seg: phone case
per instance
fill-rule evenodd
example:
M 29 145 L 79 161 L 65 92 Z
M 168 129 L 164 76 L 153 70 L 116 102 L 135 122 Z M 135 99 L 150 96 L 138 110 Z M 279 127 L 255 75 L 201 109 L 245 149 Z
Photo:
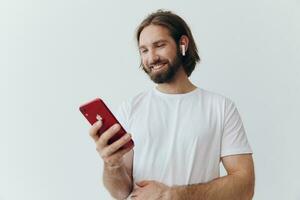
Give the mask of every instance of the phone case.
M 99 116 L 102 118 L 102 122 L 103 122 L 102 126 L 99 130 L 99 135 L 100 135 L 117 122 L 121 126 L 120 130 L 108 141 L 108 144 L 111 144 L 123 136 L 126 132 L 125 130 L 102 100 L 100 98 L 96 98 L 96 99 L 82 105 L 79 109 L 80 111 L 89 122 L 92 126 L 96 121 L 97 123 L 97 116 Z M 125 144 L 122 148 L 128 148 L 134 145 L 134 143 L 132 139 L 130 141 Z

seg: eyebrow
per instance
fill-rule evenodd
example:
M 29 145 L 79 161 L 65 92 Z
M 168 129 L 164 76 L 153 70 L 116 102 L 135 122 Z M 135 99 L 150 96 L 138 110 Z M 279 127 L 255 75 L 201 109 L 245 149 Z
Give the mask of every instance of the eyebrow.
M 152 43 L 152 45 L 157 45 L 159 43 L 163 43 L 168 41 L 164 39 L 160 39 L 162 40 L 158 40 Z M 140 47 L 139 45 L 139 49 L 146 48 L 146 46 L 145 45 L 141 45 Z

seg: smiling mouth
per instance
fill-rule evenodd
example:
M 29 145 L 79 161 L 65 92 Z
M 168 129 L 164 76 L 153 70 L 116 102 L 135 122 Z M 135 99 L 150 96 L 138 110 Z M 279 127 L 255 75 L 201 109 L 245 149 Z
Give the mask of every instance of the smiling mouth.
M 166 64 L 167 63 L 163 63 L 159 64 L 150 66 L 151 71 L 157 71 L 164 67 Z

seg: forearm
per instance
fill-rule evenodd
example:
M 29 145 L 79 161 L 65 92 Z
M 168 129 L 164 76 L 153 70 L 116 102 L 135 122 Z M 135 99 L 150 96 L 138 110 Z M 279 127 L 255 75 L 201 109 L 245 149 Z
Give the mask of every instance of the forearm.
M 133 186 L 131 177 L 128 174 L 124 166 L 121 166 L 117 168 L 111 168 L 104 164 L 103 177 L 103 181 L 104 185 L 113 197 L 117 199 L 126 199 L 129 195 L 131 193 L 132 189 Z
M 247 177 L 240 174 L 235 174 L 233 175 L 229 175 L 222 177 L 216 179 L 210 182 L 202 184 L 197 184 L 185 186 L 176 186 L 171 188 L 172 199 L 185 200 L 185 199 L 192 200 L 233 200 L 251 200 L 254 192 L 254 180 L 250 180 Z

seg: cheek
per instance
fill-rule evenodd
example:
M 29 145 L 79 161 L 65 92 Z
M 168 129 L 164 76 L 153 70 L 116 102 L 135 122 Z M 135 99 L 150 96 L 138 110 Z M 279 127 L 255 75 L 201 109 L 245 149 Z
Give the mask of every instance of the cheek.
M 172 49 L 168 48 L 169 49 L 165 49 L 160 52 L 160 56 L 161 55 L 160 57 L 163 59 L 165 59 L 169 60 L 169 61 L 174 59 L 176 55 L 176 51 Z
M 144 65 L 142 66 L 148 67 L 149 63 L 149 58 L 145 55 L 146 56 L 141 56 L 141 63 Z
M 145 58 L 141 58 L 141 63 L 145 68 L 147 65 L 147 63 Z
M 174 51 L 169 52 L 169 54 L 171 58 L 175 58 L 177 55 L 177 49 L 172 50 Z

